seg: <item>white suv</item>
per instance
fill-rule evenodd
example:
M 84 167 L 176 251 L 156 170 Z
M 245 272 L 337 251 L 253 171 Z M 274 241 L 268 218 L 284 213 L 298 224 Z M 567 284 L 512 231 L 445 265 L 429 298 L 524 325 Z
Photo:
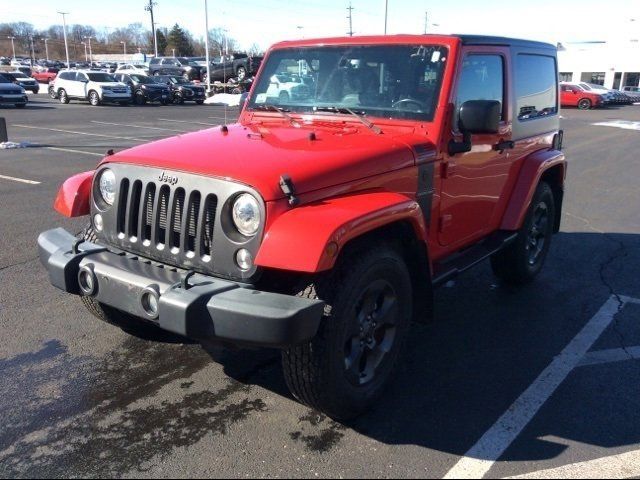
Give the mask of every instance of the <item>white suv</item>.
M 113 76 L 107 73 L 88 70 L 64 70 L 59 73 L 54 82 L 52 92 L 61 102 L 67 104 L 71 99 L 84 100 L 88 100 L 94 107 L 103 103 L 119 103 L 123 105 L 131 102 L 132 97 L 130 87 L 117 81 Z

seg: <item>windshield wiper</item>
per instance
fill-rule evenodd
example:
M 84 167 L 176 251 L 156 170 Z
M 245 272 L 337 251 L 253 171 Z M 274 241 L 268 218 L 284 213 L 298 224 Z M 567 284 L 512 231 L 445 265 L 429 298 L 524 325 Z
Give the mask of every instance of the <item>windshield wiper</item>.
M 300 123 L 291 117 L 284 108 L 280 107 L 270 104 L 260 104 L 253 107 L 255 110 L 264 111 L 270 111 L 279 113 L 282 117 L 286 119 L 293 127 L 297 128 L 301 127 Z
M 314 107 L 314 111 L 325 112 L 329 112 L 343 114 L 349 114 L 356 118 L 364 125 L 371 130 L 376 134 L 381 134 L 382 130 L 377 126 L 367 119 L 364 114 L 360 114 L 347 107 L 323 106 L 319 107 Z

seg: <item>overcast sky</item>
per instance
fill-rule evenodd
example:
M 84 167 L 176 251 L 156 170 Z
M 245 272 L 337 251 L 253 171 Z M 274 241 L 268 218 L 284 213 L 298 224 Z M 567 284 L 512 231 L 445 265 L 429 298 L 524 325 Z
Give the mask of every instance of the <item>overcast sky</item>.
M 511 36 L 557 42 L 640 38 L 640 0 L 440 0 L 436 1 L 400 0 L 389 0 L 388 33 L 423 33 L 426 10 L 428 14 L 429 31 L 437 33 L 473 33 Z M 223 26 L 246 48 L 254 42 L 264 48 L 277 41 L 299 37 L 340 36 L 348 32 L 347 8 L 349 0 L 209 0 L 209 27 Z M 27 21 L 40 28 L 61 22 L 57 9 L 69 12 L 68 23 L 90 24 L 94 26 L 116 28 L 138 21 L 150 26 L 149 14 L 144 10 L 145 0 L 31 0 L 24 4 L 2 0 L 9 8 L 3 7 L 0 21 Z M 156 25 L 169 28 L 176 22 L 198 36 L 204 35 L 204 0 L 157 0 Z M 353 0 L 353 29 L 356 35 L 383 33 L 385 0 Z

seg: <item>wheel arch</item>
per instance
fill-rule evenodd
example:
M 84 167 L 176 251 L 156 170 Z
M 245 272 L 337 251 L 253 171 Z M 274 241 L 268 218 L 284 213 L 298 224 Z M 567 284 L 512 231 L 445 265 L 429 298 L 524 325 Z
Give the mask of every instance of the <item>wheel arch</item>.
M 525 159 L 505 213 L 500 228 L 504 230 L 514 231 L 519 229 L 522 225 L 536 189 L 541 180 L 547 181 L 551 184 L 557 209 L 555 231 L 559 230 L 565 178 L 567 165 L 564 154 L 560 151 L 551 149 L 537 151 Z

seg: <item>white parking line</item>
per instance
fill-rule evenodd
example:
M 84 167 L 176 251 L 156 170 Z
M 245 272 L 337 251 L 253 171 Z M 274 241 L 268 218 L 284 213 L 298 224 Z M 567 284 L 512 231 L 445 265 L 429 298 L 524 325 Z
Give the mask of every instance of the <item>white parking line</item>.
M 215 126 L 219 126 L 219 124 L 215 124 L 199 122 L 189 121 L 160 118 L 157 120 L 163 121 L 176 123 L 191 124 L 198 125 Z
M 591 352 L 587 353 L 576 367 L 581 367 L 602 364 L 640 359 L 640 346 L 613 349 Z
M 136 128 L 148 129 L 157 130 L 171 131 L 172 132 L 187 133 L 188 131 L 172 129 L 159 127 L 145 126 L 130 124 L 124 124 L 108 122 L 97 121 L 93 120 L 91 123 L 106 125 L 118 126 Z
M 615 479 L 632 478 L 640 476 L 640 450 L 636 450 L 630 452 L 567 465 L 560 467 L 534 472 L 527 474 L 506 478 L 519 479 L 573 479 L 596 478 L 610 478 Z
M 497 421 L 443 478 L 482 478 L 507 449 L 576 366 L 613 320 L 619 309 L 618 297 L 612 295 L 592 318 L 565 348 L 538 377 L 531 385 L 507 410 Z
M 41 184 L 41 182 L 30 180 L 14 177 L 2 175 L 0 175 L 0 179 L 9 180 L 22 183 L 36 185 Z
M 146 142 L 150 141 L 150 139 L 143 139 L 131 137 L 125 137 L 109 135 L 93 133 L 75 131 L 58 129 L 43 127 L 39 127 L 26 125 L 14 124 L 13 127 L 42 130 L 65 133 L 88 136 L 93 136 L 113 139 L 126 140 L 131 140 L 135 141 Z
M 103 157 L 105 155 L 104 154 L 79 150 L 71 149 L 56 147 L 43 147 L 49 150 L 65 152 L 72 153 L 76 153 L 93 156 Z
M 623 129 L 640 131 L 640 122 L 635 121 L 617 120 L 610 121 L 594 123 L 591 125 L 598 126 L 603 126 L 614 127 Z

